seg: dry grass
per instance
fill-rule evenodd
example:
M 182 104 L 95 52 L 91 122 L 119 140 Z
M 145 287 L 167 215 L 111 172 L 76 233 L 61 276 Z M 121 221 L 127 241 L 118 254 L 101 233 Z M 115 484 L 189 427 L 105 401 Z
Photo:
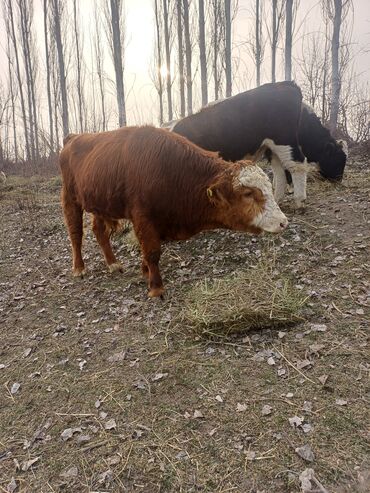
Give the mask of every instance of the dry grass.
M 279 277 L 274 268 L 274 260 L 264 257 L 255 267 L 231 276 L 211 282 L 207 280 L 198 283 L 188 294 L 183 314 L 185 320 L 189 322 L 196 332 L 205 335 L 222 335 L 239 334 L 252 329 L 273 328 L 290 325 L 303 321 L 301 312 L 307 298 L 304 293 L 293 286 L 289 279 Z

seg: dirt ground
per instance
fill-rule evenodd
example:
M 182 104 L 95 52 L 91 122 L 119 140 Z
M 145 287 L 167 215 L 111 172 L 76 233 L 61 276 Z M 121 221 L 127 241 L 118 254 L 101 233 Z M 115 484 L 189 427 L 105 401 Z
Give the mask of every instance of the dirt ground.
M 109 274 L 89 228 L 86 232 L 84 252 L 88 273 L 83 281 L 71 278 L 70 248 L 59 205 L 60 179 L 10 177 L 0 193 L 0 492 L 144 492 L 277 493 L 302 492 L 300 474 L 309 467 L 321 485 L 311 491 L 344 492 L 369 492 L 370 449 L 369 376 L 369 237 L 370 155 L 353 154 L 342 185 L 315 182 L 309 183 L 307 209 L 303 214 L 294 213 L 289 199 L 283 207 L 292 222 L 284 235 L 255 237 L 229 232 L 210 232 L 185 242 L 166 245 L 160 264 L 167 292 L 164 300 L 149 300 L 140 273 L 139 254 L 127 246 L 124 238 L 115 239 L 115 248 L 124 266 L 124 274 Z M 280 331 L 262 330 L 227 339 L 207 340 L 198 337 L 182 322 L 181 313 L 186 293 L 197 280 L 220 278 L 238 270 L 252 268 L 262 258 L 273 255 L 279 275 L 290 278 L 308 297 L 304 323 Z

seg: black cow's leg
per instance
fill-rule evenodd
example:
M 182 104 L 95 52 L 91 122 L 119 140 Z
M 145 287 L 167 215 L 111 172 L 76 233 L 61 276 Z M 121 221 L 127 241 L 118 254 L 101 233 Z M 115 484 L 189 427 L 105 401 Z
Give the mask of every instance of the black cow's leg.
M 286 186 L 286 177 L 282 162 L 274 153 L 271 158 L 271 165 L 273 173 L 273 180 L 274 196 L 277 203 L 281 203 L 284 199 Z
M 297 208 L 303 208 L 306 197 L 307 168 L 307 163 L 303 154 L 298 145 L 294 145 L 292 148 L 292 156 L 293 160 L 285 164 L 286 169 L 290 172 L 292 179 L 294 191 L 294 198 L 295 204 Z

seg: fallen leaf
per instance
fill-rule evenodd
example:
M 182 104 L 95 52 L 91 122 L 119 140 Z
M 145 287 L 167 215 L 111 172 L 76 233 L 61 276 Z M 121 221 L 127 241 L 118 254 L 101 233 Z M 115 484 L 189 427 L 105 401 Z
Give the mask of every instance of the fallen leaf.
M 335 405 L 344 406 L 348 404 L 348 401 L 344 399 L 339 398 L 337 399 L 336 399 L 335 403 L 337 404 Z
M 304 401 L 303 408 L 303 410 L 307 412 L 311 412 L 312 410 L 312 402 L 310 401 Z
M 254 460 L 256 456 L 256 452 L 249 450 L 248 451 L 247 450 L 245 454 L 246 456 L 246 460 Z
M 324 324 L 311 324 L 311 330 L 319 332 L 325 332 L 327 330 L 327 326 Z
M 328 379 L 328 375 L 324 375 L 326 374 L 323 375 L 319 377 L 318 378 L 321 384 L 324 385 L 325 385 Z
M 221 396 L 220 395 L 216 395 L 215 399 L 219 402 L 222 403 L 223 403 L 223 400 Z
M 81 427 L 78 427 L 74 428 L 68 428 L 64 430 L 61 434 L 61 437 L 63 441 L 66 441 L 73 437 L 74 434 L 82 432 L 82 428 Z
M 306 423 L 301 426 L 301 427 L 304 433 L 308 433 L 312 431 L 312 426 L 308 423 Z
M 86 443 L 86 442 L 90 441 L 91 438 L 90 435 L 80 435 L 76 438 L 76 442 L 80 444 L 82 443 Z
M 12 386 L 10 391 L 12 395 L 16 394 L 20 388 L 21 386 L 21 384 L 17 382 L 14 382 Z
M 313 461 L 315 457 L 310 445 L 308 444 L 305 445 L 300 447 L 295 448 L 295 452 L 303 459 L 309 462 L 311 462 Z
M 271 366 L 276 364 L 275 359 L 271 356 L 267 359 L 267 363 Z
M 263 416 L 270 415 L 272 412 L 273 408 L 269 405 L 264 405 L 261 412 Z
M 82 371 L 87 362 L 86 360 L 81 360 L 83 361 L 80 361 L 78 365 L 81 371 Z
M 14 493 L 18 487 L 17 483 L 14 477 L 12 477 L 10 482 L 7 486 L 7 490 L 6 488 L 7 493 Z
M 247 409 L 247 405 L 245 404 L 237 403 L 236 411 L 239 412 L 243 412 Z
M 125 360 L 126 358 L 126 351 L 122 351 L 117 353 L 116 353 L 109 357 L 108 360 L 109 362 L 113 363 L 117 362 L 121 362 Z
M 151 380 L 154 381 L 152 382 L 158 381 L 168 376 L 168 373 L 159 373 L 161 372 L 157 373 L 153 376 Z
M 113 474 L 112 470 L 108 469 L 110 470 L 105 471 L 98 476 L 98 482 L 99 484 L 103 484 L 111 482 L 113 478 Z
M 304 423 L 304 418 L 302 417 L 296 416 L 292 416 L 294 417 L 288 418 L 290 424 L 293 428 L 297 428 L 302 425 L 303 421 Z
M 23 359 L 24 358 L 28 357 L 31 353 L 32 352 L 32 348 L 28 348 L 24 351 L 23 355 Z
M 61 473 L 60 476 L 65 479 L 70 479 L 74 478 L 78 476 L 78 470 L 76 466 L 74 466 Z
M 204 417 L 203 413 L 199 410 L 195 410 L 193 414 L 193 418 L 197 418 L 196 419 L 200 418 L 204 418 Z
M 39 461 L 40 457 L 36 457 L 36 458 L 25 461 L 22 463 L 21 470 L 24 472 L 28 471 L 35 463 Z
M 116 424 L 115 418 L 114 420 L 113 418 L 109 420 L 104 424 L 104 428 L 107 430 L 115 429 L 117 425 Z
M 116 465 L 120 463 L 121 459 L 119 456 L 112 456 L 107 459 L 107 464 L 110 465 Z
M 307 359 L 303 360 L 301 360 L 297 361 L 296 366 L 299 370 L 300 370 L 312 365 L 314 363 Z

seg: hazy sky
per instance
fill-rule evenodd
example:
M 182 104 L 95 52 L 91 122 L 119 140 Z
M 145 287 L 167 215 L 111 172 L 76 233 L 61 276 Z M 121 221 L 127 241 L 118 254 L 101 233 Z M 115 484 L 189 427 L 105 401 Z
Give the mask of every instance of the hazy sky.
M 158 116 L 157 97 L 149 74 L 153 69 L 154 37 L 154 25 L 153 0 L 125 0 L 126 41 L 125 60 L 125 85 L 127 100 L 127 117 L 129 123 L 156 122 Z M 246 41 L 253 32 L 253 22 L 251 10 L 254 0 L 239 0 L 238 12 L 233 25 L 233 94 L 254 86 L 254 66 L 249 54 Z M 353 0 L 354 8 L 353 37 L 353 50 L 357 53 L 356 68 L 361 74 L 362 80 L 370 80 L 370 0 Z M 319 0 L 300 0 L 299 14 L 297 20 L 293 56 L 302 57 L 302 35 L 324 29 Z M 92 15 L 94 0 L 80 0 L 80 10 L 83 19 L 86 68 L 90 70 L 91 61 L 90 50 L 90 38 L 94 27 Z M 43 24 L 41 0 L 35 0 L 35 24 L 38 43 L 43 60 Z M 3 51 L 4 45 L 4 31 L 0 27 L 0 38 L 1 48 L 0 59 L 1 69 L 0 78 L 5 79 L 7 71 L 6 59 Z M 270 51 L 267 45 L 262 74 L 262 82 L 269 82 L 270 72 Z M 105 57 L 105 68 L 108 75 L 114 81 L 113 68 L 107 51 Z M 277 77 L 281 80 L 283 76 L 282 49 L 278 53 Z M 195 110 L 199 105 L 199 85 L 196 78 L 194 101 Z M 107 89 L 111 95 L 111 104 L 114 109 L 114 89 L 112 83 Z M 39 77 L 44 78 L 44 69 L 40 66 Z M 197 65 L 197 52 L 194 52 L 194 65 Z M 194 5 L 198 0 L 192 0 Z M 212 91 L 209 97 L 212 100 Z M 44 84 L 43 80 L 38 83 Z

